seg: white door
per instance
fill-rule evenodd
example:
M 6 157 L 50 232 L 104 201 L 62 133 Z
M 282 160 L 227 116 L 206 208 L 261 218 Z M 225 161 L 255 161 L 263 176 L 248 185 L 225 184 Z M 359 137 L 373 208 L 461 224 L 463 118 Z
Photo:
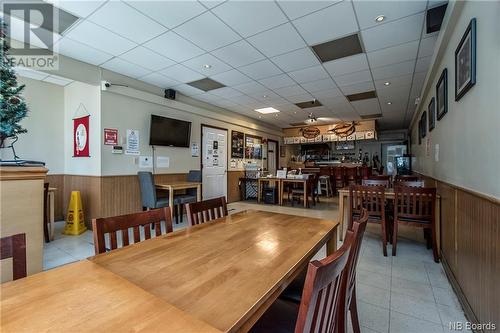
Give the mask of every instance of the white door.
M 276 175 L 277 168 L 276 163 L 277 146 L 276 142 L 272 141 L 268 141 L 267 156 L 268 168 L 268 172 L 273 175 Z
M 210 199 L 227 195 L 227 131 L 220 129 L 203 126 L 202 131 L 202 190 L 203 200 Z

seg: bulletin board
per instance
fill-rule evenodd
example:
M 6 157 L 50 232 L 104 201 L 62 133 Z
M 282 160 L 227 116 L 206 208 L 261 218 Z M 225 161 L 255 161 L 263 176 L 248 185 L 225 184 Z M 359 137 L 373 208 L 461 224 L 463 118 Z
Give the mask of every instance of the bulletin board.
M 262 159 L 262 137 L 245 134 L 245 158 L 248 159 Z
M 243 132 L 233 131 L 232 130 L 231 137 L 231 158 L 235 158 L 242 159 L 244 158 L 244 138 L 245 136 Z

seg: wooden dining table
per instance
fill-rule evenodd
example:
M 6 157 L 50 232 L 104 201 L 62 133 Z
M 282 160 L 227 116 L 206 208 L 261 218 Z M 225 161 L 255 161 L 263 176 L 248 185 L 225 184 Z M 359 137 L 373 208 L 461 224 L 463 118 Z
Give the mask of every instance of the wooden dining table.
M 342 240 L 347 228 L 345 223 L 346 207 L 347 209 L 347 215 L 349 210 L 349 206 L 345 204 L 345 200 L 349 198 L 349 188 L 338 189 L 339 197 L 339 230 L 338 234 L 339 236 L 339 240 Z M 436 231 L 436 239 L 438 246 L 438 252 L 440 247 L 440 207 L 440 196 L 436 195 L 435 215 Z M 385 191 L 385 198 L 388 200 L 394 200 L 395 198 L 394 188 L 387 188 Z
M 58 268 L 1 285 L 2 332 L 37 331 L 119 331 L 212 332 L 247 332 L 286 287 L 305 267 L 322 246 L 326 245 L 329 254 L 336 250 L 338 221 L 334 221 L 258 211 L 243 211 L 193 227 L 184 229 L 93 257 L 88 260 Z
M 306 178 L 283 178 L 282 180 L 281 178 L 279 193 L 280 193 L 279 197 L 280 199 L 279 204 L 283 206 L 283 197 L 284 185 L 288 183 L 291 184 L 302 184 L 303 188 L 303 202 L 304 208 L 308 208 L 308 179 Z
M 173 208 L 174 204 L 174 191 L 180 190 L 193 189 L 191 188 L 197 189 L 197 201 L 201 201 L 201 187 L 202 183 L 199 182 L 176 181 L 178 182 L 160 183 L 155 184 L 156 189 L 161 190 L 167 190 L 169 194 L 169 207 Z M 174 210 L 172 208 L 171 211 L 172 219 Z

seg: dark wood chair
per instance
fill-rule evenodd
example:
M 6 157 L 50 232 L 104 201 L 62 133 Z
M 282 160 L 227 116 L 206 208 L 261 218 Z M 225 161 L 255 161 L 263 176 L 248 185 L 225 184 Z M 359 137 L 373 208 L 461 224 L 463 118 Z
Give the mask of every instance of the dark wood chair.
M 407 175 L 396 175 L 394 180 L 395 182 L 406 181 L 418 181 L 421 179 L 417 176 Z
M 356 167 L 346 167 L 345 170 L 345 183 L 347 186 L 358 183 L 358 168 Z
M 188 203 L 186 206 L 188 222 L 188 225 L 191 226 L 204 223 L 215 219 L 223 217 L 228 215 L 228 213 L 225 196 L 218 198 L 192 203 Z
M 390 182 L 387 178 L 387 180 L 379 179 L 362 179 L 362 185 L 365 186 L 384 186 L 385 188 L 389 188 L 390 186 Z
M 362 166 L 360 169 L 360 179 L 363 180 L 369 179 L 371 175 L 372 170 L 371 167 L 367 166 Z
M 399 185 L 395 187 L 394 214 L 392 252 L 393 256 L 396 256 L 398 227 L 400 224 L 415 227 L 423 228 L 428 247 L 432 246 L 434 258 L 435 262 L 439 262 L 439 256 L 437 246 L 435 220 L 436 188 L 423 188 L 404 186 Z
M 396 183 L 395 184 L 399 186 L 416 187 L 423 187 L 425 186 L 425 182 L 422 180 L 413 181 L 409 181 L 403 180 L 405 181 L 399 181 Z
M 27 276 L 26 255 L 26 235 L 23 233 L 10 236 L 4 237 L 0 239 L 0 261 L 8 258 L 12 258 L 13 276 L 13 281 Z
M 49 225 L 49 214 L 48 203 L 49 187 L 49 183 L 45 181 L 44 186 L 44 198 L 43 202 L 44 206 L 43 213 L 43 223 L 44 237 L 46 243 L 50 242 L 50 237 L 48 223 Z
M 121 234 L 122 243 L 122 247 L 130 245 L 129 233 L 129 229 L 133 229 L 133 243 L 137 243 L 151 238 L 152 226 L 155 233 L 155 237 L 173 231 L 170 207 L 164 207 L 164 208 L 154 209 L 142 212 L 112 217 L 95 219 L 92 220 L 94 244 L 96 254 L 104 253 L 108 250 L 113 250 L 118 248 L 118 239 L 117 234 Z M 105 239 L 105 234 L 109 234 L 110 248 L 106 248 Z M 141 235 L 140 231 L 141 227 L 144 231 L 144 239 L 141 240 Z M 165 227 L 162 231 L 161 225 L 161 221 L 165 221 Z
M 350 253 L 356 236 L 349 230 L 342 246 L 331 255 L 320 261 L 316 260 L 309 263 L 300 304 L 280 299 L 276 300 L 251 329 L 251 333 L 276 333 L 309 332 L 343 332 L 338 326 L 338 311 L 342 301 L 341 296 L 347 294 L 341 290 L 344 275 L 348 273 L 346 269 Z
M 337 167 L 333 167 L 333 178 L 334 196 L 336 193 L 337 189 L 342 188 L 345 186 L 345 168 L 341 166 Z
M 381 225 L 382 247 L 384 256 L 387 256 L 387 240 L 390 236 L 389 230 L 391 229 L 388 224 L 388 219 L 386 218 L 385 207 L 386 200 L 385 197 L 385 186 L 373 186 L 351 185 L 349 189 L 349 211 L 348 230 L 352 229 L 353 221 L 360 219 L 363 211 L 366 210 L 368 214 L 368 223 L 376 223 Z

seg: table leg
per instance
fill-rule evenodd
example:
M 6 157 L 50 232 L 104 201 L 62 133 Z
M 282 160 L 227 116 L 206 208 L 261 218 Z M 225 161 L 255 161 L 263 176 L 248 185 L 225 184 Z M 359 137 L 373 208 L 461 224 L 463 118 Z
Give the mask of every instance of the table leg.
M 283 183 L 280 179 L 279 184 L 279 205 L 282 206 L 283 202 Z
M 339 193 L 339 218 L 338 216 L 339 224 L 339 229 L 338 233 L 339 239 L 341 242 L 343 240 L 344 222 L 344 194 L 340 192 Z
M 55 211 L 54 207 L 55 203 L 55 195 L 52 191 L 48 193 L 49 205 L 49 223 L 50 227 L 49 232 L 49 238 L 51 241 L 54 240 L 55 226 L 55 215 L 54 211 Z
M 201 186 L 199 183 L 197 186 L 197 201 L 201 201 Z
M 304 208 L 307 208 L 308 199 L 307 192 L 307 181 L 303 183 L 304 185 Z
M 262 202 L 261 201 L 261 182 L 259 178 L 258 183 L 257 199 L 258 203 Z
M 174 191 L 172 187 L 169 187 L 169 205 L 171 213 L 171 217 L 173 221 L 174 210 L 176 208 L 173 206 L 174 200 Z
M 327 256 L 331 255 L 332 254 L 336 251 L 337 247 L 337 237 L 338 229 L 340 225 L 336 225 L 338 226 L 333 230 L 331 238 L 327 241 Z

